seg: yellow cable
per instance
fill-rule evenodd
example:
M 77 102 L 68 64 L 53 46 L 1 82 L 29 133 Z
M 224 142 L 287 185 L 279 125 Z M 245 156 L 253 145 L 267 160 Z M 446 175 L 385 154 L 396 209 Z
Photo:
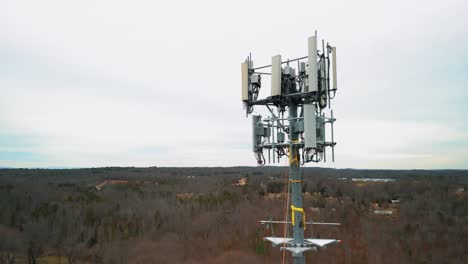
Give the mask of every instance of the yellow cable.
M 304 231 L 306 228 L 306 224 L 305 226 L 306 220 L 306 218 L 305 213 L 303 208 L 296 207 L 293 205 L 291 205 L 292 224 L 294 227 L 295 225 L 295 212 L 298 212 L 302 214 L 303 221 L 303 225 Z
M 299 160 L 298 162 L 297 154 L 296 156 L 293 160 L 292 158 L 293 154 L 291 147 L 289 149 L 289 163 L 291 164 L 298 163 L 295 165 L 299 165 Z
M 301 180 L 294 180 L 290 179 L 290 182 L 295 183 L 300 183 L 303 181 Z

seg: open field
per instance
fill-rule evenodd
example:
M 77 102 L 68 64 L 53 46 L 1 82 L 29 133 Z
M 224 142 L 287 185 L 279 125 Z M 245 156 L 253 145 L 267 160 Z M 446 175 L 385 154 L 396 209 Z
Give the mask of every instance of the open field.
M 62 170 L 0 169 L 0 263 L 261 263 L 280 263 L 281 252 L 261 239 L 273 233 L 282 237 L 282 226 L 268 228 L 258 224 L 258 220 L 283 219 L 285 168 L 277 167 L 252 168 L 248 167 L 218 168 L 102 168 Z M 468 171 L 415 171 L 341 170 L 308 168 L 304 170 L 304 206 L 308 220 L 343 223 L 341 227 L 316 227 L 305 231 L 310 236 L 314 231 L 314 237 L 342 239 L 342 243 L 317 252 L 307 253 L 307 260 L 317 263 L 463 263 L 468 257 Z M 388 182 L 350 180 L 353 178 L 375 178 L 396 179 Z

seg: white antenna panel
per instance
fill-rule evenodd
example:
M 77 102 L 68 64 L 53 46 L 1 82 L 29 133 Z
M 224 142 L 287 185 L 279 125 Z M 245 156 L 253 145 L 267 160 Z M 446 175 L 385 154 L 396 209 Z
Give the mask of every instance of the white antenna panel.
M 304 147 L 307 148 L 317 148 L 316 123 L 316 106 L 313 104 L 304 104 L 304 142 Z
M 272 66 L 271 73 L 271 96 L 274 96 L 281 95 L 281 75 L 282 71 L 281 66 L 281 55 L 277 55 L 272 57 L 272 61 L 271 68 Z
M 249 100 L 248 96 L 249 80 L 249 75 L 248 71 L 249 67 L 248 66 L 248 62 L 245 62 L 241 64 L 242 80 L 242 99 L 243 101 L 247 101 Z
M 333 85 L 333 89 L 337 90 L 337 69 L 336 60 L 337 62 L 336 55 L 336 47 L 333 47 L 332 50 L 332 61 L 333 65 L 332 67 Z
M 308 90 L 305 91 L 307 92 L 318 91 L 317 70 L 317 37 L 313 36 L 308 38 L 308 67 L 307 71 L 308 79 Z

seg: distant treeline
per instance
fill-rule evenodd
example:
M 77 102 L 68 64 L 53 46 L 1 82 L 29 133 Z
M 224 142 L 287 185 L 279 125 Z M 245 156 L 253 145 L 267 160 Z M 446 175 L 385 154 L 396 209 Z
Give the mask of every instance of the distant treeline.
M 275 263 L 281 259 L 281 252 L 262 240 L 263 236 L 284 235 L 282 226 L 267 228 L 256 223 L 263 219 L 283 219 L 285 185 L 287 174 L 287 167 L 172 168 L 158 167 L 143 168 L 131 167 L 110 167 L 81 169 L 0 169 L 0 263 L 239 263 Z M 313 253 L 307 253 L 307 258 L 320 263 L 462 263 L 468 258 L 468 171 L 458 170 L 370 170 L 303 168 L 304 207 L 308 219 L 343 223 L 341 227 L 315 227 L 307 230 L 307 236 L 342 239 L 344 243 Z M 347 180 L 352 178 L 389 178 L 397 180 L 390 182 L 359 182 Z M 247 186 L 235 185 L 242 178 L 246 178 Z M 375 215 L 376 211 L 392 211 L 389 215 Z M 107 180 L 108 184 L 97 185 Z

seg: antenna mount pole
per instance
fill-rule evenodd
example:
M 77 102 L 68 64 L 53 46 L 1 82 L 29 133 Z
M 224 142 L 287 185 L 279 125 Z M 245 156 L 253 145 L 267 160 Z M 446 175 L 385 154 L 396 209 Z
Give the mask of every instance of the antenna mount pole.
M 288 113 L 289 111 L 289 125 L 290 123 L 289 132 L 290 141 L 289 166 L 289 180 L 291 181 L 292 203 L 291 210 L 294 218 L 293 231 L 293 240 L 296 245 L 304 245 L 304 230 L 305 224 L 303 221 L 303 214 L 298 210 L 292 210 L 295 208 L 303 210 L 302 207 L 302 176 L 300 172 L 300 164 L 299 147 L 293 143 L 298 143 L 299 135 L 296 129 L 297 117 L 297 105 L 294 101 L 294 99 L 290 99 Z M 305 264 L 305 260 L 304 253 L 292 253 L 294 264 Z

